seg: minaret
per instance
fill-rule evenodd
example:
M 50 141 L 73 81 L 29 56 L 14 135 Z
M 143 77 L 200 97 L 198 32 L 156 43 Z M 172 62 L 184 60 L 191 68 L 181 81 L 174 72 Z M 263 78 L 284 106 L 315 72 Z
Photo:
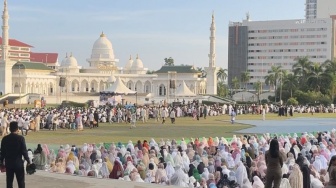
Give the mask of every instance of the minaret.
M 215 67 L 215 63 L 216 57 L 215 50 L 216 52 L 215 45 L 216 41 L 215 34 L 216 30 L 214 14 L 212 14 L 212 21 L 210 29 L 210 34 L 211 32 L 210 39 L 210 54 L 208 55 L 209 59 L 209 67 Z
M 2 51 L 2 55 L 0 63 L 0 91 L 3 95 L 5 94 L 12 93 L 12 68 L 15 62 L 10 60 L 8 57 L 9 41 L 9 23 L 8 25 L 9 20 L 9 16 L 7 8 L 7 0 L 4 0 L 4 5 L 2 18 L 3 22 L 2 29 L 2 47 L 1 45 Z
M 216 66 L 216 50 L 215 46 L 216 42 L 215 33 L 216 30 L 214 12 L 212 15 L 212 20 L 210 30 L 210 52 L 208 56 L 209 58 L 209 66 L 204 68 L 207 74 L 206 79 L 206 94 L 213 95 L 217 95 L 217 73 L 218 69 Z
M 2 18 L 3 22 L 2 31 L 2 61 L 6 61 L 7 60 L 8 52 L 9 31 L 8 21 L 9 17 L 7 7 L 7 0 L 5 0 L 4 3 L 4 8 Z

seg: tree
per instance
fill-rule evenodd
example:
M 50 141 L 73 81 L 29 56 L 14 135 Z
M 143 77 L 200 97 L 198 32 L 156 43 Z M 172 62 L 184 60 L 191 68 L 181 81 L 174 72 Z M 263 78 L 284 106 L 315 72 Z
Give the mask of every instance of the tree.
M 232 80 L 232 87 L 235 91 L 235 93 L 236 93 L 240 86 L 239 81 L 240 80 L 236 77 L 235 76 Z
M 279 81 L 279 79 L 281 83 L 281 78 L 283 75 L 283 70 L 281 68 L 283 67 L 279 66 L 271 66 L 271 70 L 268 71 L 269 74 L 273 74 L 274 80 L 275 96 L 275 100 L 277 96 L 276 97 L 277 84 Z
M 302 88 L 306 86 L 307 78 L 308 78 L 307 74 L 308 75 L 310 71 L 310 67 L 311 67 L 313 63 L 310 61 L 309 61 L 308 57 L 304 57 L 302 58 L 298 58 L 296 63 L 293 65 L 293 69 L 294 75 L 298 76 L 299 80 L 298 80 L 300 84 L 301 87 L 299 88 Z
M 217 80 L 219 80 L 219 81 L 224 83 L 226 81 L 227 77 L 227 69 L 220 68 L 217 73 Z
M 293 90 L 297 89 L 299 85 L 298 78 L 296 75 L 292 74 L 288 74 L 284 79 L 284 87 L 288 89 L 290 91 L 290 95 L 291 99 L 293 95 Z
M 201 78 L 205 78 L 206 76 L 207 75 L 205 70 L 201 67 L 197 67 L 196 70 L 202 73 Z
M 258 100 L 258 103 L 260 103 L 260 97 L 262 84 L 260 80 L 259 81 L 254 83 L 253 88 L 255 89 Z
M 154 70 L 150 71 L 152 70 L 147 70 L 146 74 L 154 74 L 155 71 Z
M 321 65 L 326 68 L 325 69 L 326 73 L 330 74 L 332 79 L 331 82 L 330 86 L 330 90 L 329 92 L 333 103 L 334 101 L 334 100 L 336 92 L 336 60 L 333 61 L 329 60 L 328 60 L 326 61 Z
M 228 95 L 229 91 L 228 86 L 223 82 L 218 82 L 217 85 L 217 95 L 221 97 L 226 97 Z
M 265 84 L 269 86 L 270 86 L 270 91 L 272 86 L 273 88 L 274 86 L 276 81 L 274 75 L 275 74 L 270 74 L 264 77 L 265 81 Z M 275 91 L 275 88 L 274 89 Z
M 174 59 L 171 57 L 167 58 L 164 59 L 165 62 L 165 66 L 174 66 Z
M 250 73 L 246 71 L 244 72 L 242 72 L 241 75 L 241 82 L 244 83 L 245 87 L 245 91 L 247 89 L 247 85 L 250 80 Z
M 316 63 L 311 66 L 311 70 L 307 76 L 308 76 L 307 81 L 308 86 L 311 88 L 315 88 L 315 91 L 321 91 L 324 95 L 326 92 L 326 88 L 330 88 L 330 85 L 332 81 L 332 76 L 328 73 L 327 73 L 323 67 L 317 63 Z

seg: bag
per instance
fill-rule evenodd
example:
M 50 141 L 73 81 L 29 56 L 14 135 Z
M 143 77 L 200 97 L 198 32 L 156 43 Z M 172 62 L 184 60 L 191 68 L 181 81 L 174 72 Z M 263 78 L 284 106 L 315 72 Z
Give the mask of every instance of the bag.
M 97 123 L 97 121 L 93 121 L 93 124 L 96 125 Z
M 1 165 L 0 168 L 0 172 L 4 173 L 5 171 L 6 173 L 6 169 L 5 165 Z
M 36 171 L 36 165 L 33 163 L 29 165 L 27 163 L 26 170 L 27 174 L 31 175 L 35 173 Z

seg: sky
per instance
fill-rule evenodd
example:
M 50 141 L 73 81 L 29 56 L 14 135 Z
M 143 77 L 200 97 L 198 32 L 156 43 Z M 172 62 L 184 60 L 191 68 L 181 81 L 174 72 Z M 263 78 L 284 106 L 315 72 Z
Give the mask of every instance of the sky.
M 304 9 L 305 0 L 180 0 L 31 0 L 27 1 L 19 0 L 8 0 L 10 37 L 34 46 L 33 52 L 53 52 L 59 54 L 59 62 L 61 62 L 67 52 L 73 54 L 80 66 L 88 67 L 86 59 L 90 57 L 93 44 L 103 31 L 112 43 L 115 56 L 119 61 L 118 66 L 124 67 L 130 56 L 134 59 L 138 53 L 140 58 L 143 62 L 145 67 L 151 70 L 158 70 L 164 63 L 164 58 L 173 57 L 175 65 L 184 64 L 193 65 L 197 67 L 204 67 L 208 66 L 209 43 L 211 16 L 214 11 L 216 24 L 216 66 L 227 69 L 228 53 L 228 26 L 230 21 L 241 21 L 246 18 L 246 13 L 249 12 L 251 20 L 259 21 L 266 20 L 303 19 L 305 14 Z

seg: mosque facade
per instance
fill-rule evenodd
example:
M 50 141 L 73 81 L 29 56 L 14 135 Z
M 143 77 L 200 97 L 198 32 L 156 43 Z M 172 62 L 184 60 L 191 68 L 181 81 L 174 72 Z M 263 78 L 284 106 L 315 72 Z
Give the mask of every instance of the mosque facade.
M 179 97 L 174 93 L 178 88 L 185 83 L 191 92 L 196 95 L 216 94 L 217 82 L 216 84 L 215 49 L 215 29 L 214 16 L 212 17 L 210 43 L 209 67 L 205 69 L 208 75 L 206 79 L 203 75 L 201 71 L 197 70 L 192 66 L 165 66 L 151 74 L 147 74 L 148 68 L 145 68 L 144 64 L 138 54 L 134 57 L 130 56 L 128 61 L 124 67 L 118 66 L 119 60 L 115 58 L 113 47 L 111 42 L 103 32 L 93 44 L 91 54 L 87 60 L 88 67 L 83 67 L 79 66 L 74 54 L 70 53 L 65 55 L 61 62 L 54 56 L 54 62 L 51 62 L 51 54 L 44 57 L 45 62 L 36 62 L 37 58 L 31 58 L 45 55 L 30 52 L 31 46 L 24 43 L 13 43 L 14 39 L 9 39 L 9 33 L 7 1 L 5 0 L 3 13 L 2 42 L 0 68 L 0 91 L 2 95 L 21 94 L 19 95 L 35 94 L 39 94 L 47 98 L 55 98 L 51 101 L 62 101 L 56 96 L 64 95 L 75 98 L 79 96 L 89 96 L 103 91 L 113 84 L 118 76 L 128 88 L 144 96 L 149 96 L 154 99 L 161 100 L 169 99 L 174 100 Z M 28 55 L 21 55 L 19 52 L 14 54 L 12 49 L 26 50 Z M 210 82 L 207 86 L 207 78 Z M 17 53 L 18 57 L 13 57 Z M 45 59 L 49 57 L 49 60 Z

